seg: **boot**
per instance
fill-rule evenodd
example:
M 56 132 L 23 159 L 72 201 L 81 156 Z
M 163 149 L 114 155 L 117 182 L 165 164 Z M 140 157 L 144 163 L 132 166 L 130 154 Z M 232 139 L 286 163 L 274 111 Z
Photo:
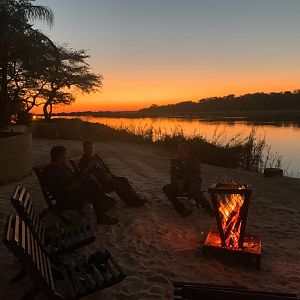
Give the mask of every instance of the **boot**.
M 147 200 L 144 198 L 139 197 L 136 193 L 135 196 L 134 194 L 131 198 L 130 205 L 128 206 L 137 207 L 141 207 L 145 204 Z
M 199 207 L 199 204 L 206 210 L 211 217 L 214 217 L 214 211 L 212 207 L 210 205 L 208 201 L 204 196 L 202 193 L 200 197 L 196 199 L 197 206 Z

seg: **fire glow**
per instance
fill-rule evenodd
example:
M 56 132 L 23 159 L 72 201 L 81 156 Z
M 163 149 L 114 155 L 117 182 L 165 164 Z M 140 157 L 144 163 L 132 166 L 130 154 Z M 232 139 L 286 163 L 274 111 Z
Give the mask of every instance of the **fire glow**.
M 246 227 L 249 203 L 252 191 L 249 185 L 245 184 L 227 183 L 217 183 L 207 190 L 210 193 L 216 219 L 217 227 L 210 230 L 203 245 L 203 253 L 206 254 L 208 250 L 218 251 L 223 253 L 225 255 L 231 254 L 247 256 L 247 257 L 255 259 L 255 263 L 258 269 L 260 267 L 261 247 L 261 241 L 259 236 L 251 234 L 246 234 Z
M 225 239 L 226 247 L 238 249 L 239 248 L 239 241 L 241 226 L 241 219 L 240 214 L 241 208 L 244 203 L 244 196 L 237 194 L 233 194 L 222 197 L 224 195 L 216 195 L 219 203 L 219 210 L 222 227 L 224 233 Z

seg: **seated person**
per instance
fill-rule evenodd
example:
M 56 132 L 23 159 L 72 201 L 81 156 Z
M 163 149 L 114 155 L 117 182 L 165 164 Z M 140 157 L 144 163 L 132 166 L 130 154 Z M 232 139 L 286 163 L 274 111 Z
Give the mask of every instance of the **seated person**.
M 50 154 L 51 158 L 51 163 L 45 167 L 44 174 L 48 189 L 53 195 L 57 201 L 57 204 L 59 208 L 67 210 L 81 210 L 91 199 L 93 202 L 98 224 L 109 224 L 111 225 L 117 223 L 117 218 L 109 216 L 105 213 L 115 205 L 115 204 L 111 198 L 106 195 L 96 179 L 91 175 L 81 176 L 80 179 L 76 177 L 72 171 L 67 165 L 68 160 L 66 147 L 61 146 L 54 146 L 51 150 Z
M 143 206 L 146 200 L 139 197 L 134 190 L 126 177 L 121 177 L 113 175 L 108 167 L 98 155 L 94 153 L 94 147 L 92 141 L 87 141 L 83 143 L 83 151 L 84 153 L 79 163 L 79 172 L 82 174 L 92 174 L 96 177 L 100 184 L 103 188 L 105 192 L 109 192 L 116 191 L 119 197 L 123 200 L 126 205 L 136 207 Z
M 193 198 L 194 198 L 197 204 L 201 204 L 204 209 L 206 209 L 211 216 L 213 215 L 213 210 L 210 205 L 207 199 L 203 195 L 201 191 L 200 163 L 196 157 L 189 156 L 189 145 L 186 143 L 182 143 L 178 145 L 178 150 L 179 158 L 171 160 L 171 184 L 168 184 L 163 187 L 163 190 L 166 195 L 177 211 L 184 217 L 188 216 L 191 212 L 191 210 L 187 210 L 183 203 L 177 197 L 183 196 L 187 194 Z

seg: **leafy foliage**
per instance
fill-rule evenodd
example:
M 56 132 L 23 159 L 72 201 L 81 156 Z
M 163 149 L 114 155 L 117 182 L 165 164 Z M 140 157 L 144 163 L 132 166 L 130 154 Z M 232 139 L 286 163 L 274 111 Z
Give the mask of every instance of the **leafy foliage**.
M 55 56 L 47 60 L 47 64 L 43 70 L 44 74 L 43 75 L 47 80 L 40 93 L 40 100 L 42 100 L 41 104 L 43 104 L 43 111 L 46 119 L 51 118 L 53 106 L 56 105 L 69 105 L 76 100 L 73 94 L 70 90 L 73 89 L 85 93 L 91 93 L 96 91 L 102 84 L 102 76 L 91 72 L 89 64 L 85 61 L 90 57 L 85 50 L 78 50 L 70 49 L 65 46 L 57 46 L 58 54 L 58 58 Z
M 150 106 L 149 108 L 141 109 L 140 112 L 147 113 L 167 113 L 171 114 L 186 113 L 194 114 L 206 112 L 247 111 L 258 111 L 281 110 L 300 110 L 300 90 L 296 90 L 292 92 L 288 91 L 276 93 L 275 92 L 269 93 L 261 93 L 247 94 L 237 97 L 233 94 L 223 97 L 214 97 L 202 99 L 197 102 L 188 101 L 175 104 L 165 105 L 160 106 L 154 105 Z
M 43 37 L 44 40 L 48 38 L 33 28 L 29 21 L 34 21 L 38 19 L 46 22 L 51 25 L 53 21 L 53 14 L 51 10 L 45 7 L 37 5 L 33 5 L 34 1 L 26 0 L 0 0 L 0 79 L 1 83 L 0 90 L 0 129 L 9 124 L 12 115 L 16 114 L 22 107 L 22 94 L 19 93 L 21 87 L 17 83 L 20 70 L 23 62 L 27 63 L 32 59 L 34 51 L 33 45 L 36 41 L 36 37 Z
M 102 76 L 92 73 L 89 65 L 86 61 L 89 57 L 85 50 L 77 50 L 71 49 L 66 46 L 60 46 L 56 45 L 46 36 L 40 31 L 33 28 L 31 22 L 38 20 L 44 21 L 51 27 L 54 20 L 53 12 L 47 7 L 38 5 L 33 5 L 34 0 L 0 0 L 0 74 L 1 78 L 0 97 L 0 128 L 6 127 L 14 115 L 21 115 L 20 111 L 27 113 L 35 106 L 43 105 L 43 110 L 46 118 L 51 118 L 52 110 L 54 105 L 68 105 L 75 101 L 74 90 L 78 90 L 84 93 L 88 93 L 96 91 L 102 85 Z

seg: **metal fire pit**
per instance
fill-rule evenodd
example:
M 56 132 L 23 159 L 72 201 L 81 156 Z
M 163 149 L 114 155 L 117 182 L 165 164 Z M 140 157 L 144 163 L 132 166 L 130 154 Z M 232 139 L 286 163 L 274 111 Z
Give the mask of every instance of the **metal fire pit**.
M 207 190 L 210 194 L 218 227 L 210 230 L 203 245 L 203 253 L 206 254 L 208 250 L 213 250 L 218 251 L 224 254 L 231 254 L 245 256 L 255 259 L 255 263 L 258 268 L 260 267 L 261 249 L 261 241 L 259 236 L 245 233 L 247 220 L 248 210 L 252 189 L 246 184 L 218 183 Z

